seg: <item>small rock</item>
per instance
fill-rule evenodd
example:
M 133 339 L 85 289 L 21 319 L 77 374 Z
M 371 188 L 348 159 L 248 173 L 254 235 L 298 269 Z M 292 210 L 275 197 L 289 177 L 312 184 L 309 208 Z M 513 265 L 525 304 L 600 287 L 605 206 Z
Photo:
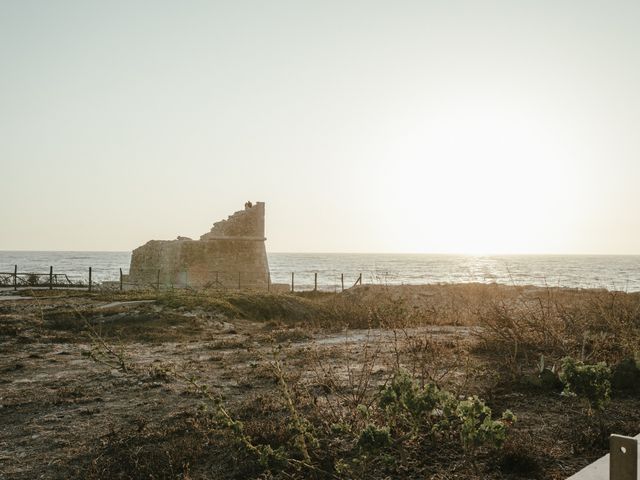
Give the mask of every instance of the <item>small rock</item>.
M 221 322 L 219 329 L 222 333 L 228 333 L 232 334 L 236 333 L 236 330 L 234 325 L 228 322 Z

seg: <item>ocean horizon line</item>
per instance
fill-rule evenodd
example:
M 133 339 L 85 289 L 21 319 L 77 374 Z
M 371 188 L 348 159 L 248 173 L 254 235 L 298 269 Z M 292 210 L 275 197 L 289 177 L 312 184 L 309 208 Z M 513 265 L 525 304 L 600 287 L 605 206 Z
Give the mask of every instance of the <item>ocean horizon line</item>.
M 477 257 L 509 257 L 526 256 L 589 257 L 640 257 L 640 253 L 563 253 L 553 252 L 549 253 L 541 252 L 526 252 L 522 253 L 518 252 L 502 253 L 498 252 L 486 253 L 460 252 L 374 252 L 352 251 L 271 251 L 267 250 L 267 254 L 308 255 L 372 255 L 431 256 L 454 256 Z M 54 250 L 32 249 L 0 249 L 0 253 L 129 253 L 133 250 Z

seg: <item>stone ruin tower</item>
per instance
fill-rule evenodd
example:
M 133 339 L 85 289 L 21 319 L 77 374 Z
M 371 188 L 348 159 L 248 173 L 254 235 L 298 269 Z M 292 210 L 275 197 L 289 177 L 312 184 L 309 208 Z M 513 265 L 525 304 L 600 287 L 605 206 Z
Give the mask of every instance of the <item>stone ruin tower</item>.
M 238 289 L 267 289 L 269 281 L 269 269 L 265 246 L 265 202 L 246 202 L 244 210 L 236 212 L 224 220 L 215 223 L 209 232 L 202 235 L 199 240 L 181 237 L 171 241 L 152 240 L 134 250 L 132 254 L 130 270 L 126 283 L 139 286 L 182 287 L 194 287 L 198 288 L 215 287 Z

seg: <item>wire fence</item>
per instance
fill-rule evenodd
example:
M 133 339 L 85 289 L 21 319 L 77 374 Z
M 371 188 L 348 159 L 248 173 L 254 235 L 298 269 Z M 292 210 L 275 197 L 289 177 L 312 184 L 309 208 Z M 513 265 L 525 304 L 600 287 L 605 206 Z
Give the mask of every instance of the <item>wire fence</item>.
M 252 290 L 281 292 L 286 291 L 296 292 L 307 291 L 343 291 L 347 288 L 363 284 L 363 274 L 330 274 L 324 278 L 317 272 L 298 274 L 292 271 L 286 281 L 273 282 L 270 272 L 258 271 L 232 271 L 193 269 L 187 270 L 137 269 L 133 275 L 123 272 L 123 268 L 107 272 L 103 269 L 97 271 L 92 267 L 88 267 L 86 274 L 82 274 L 75 270 L 71 272 L 61 272 L 49 265 L 48 271 L 34 271 L 22 272 L 16 264 L 13 271 L 0 272 L 0 288 L 17 290 L 22 289 L 78 289 L 91 291 L 95 289 L 117 290 L 148 289 L 160 290 L 171 289 L 183 289 Z
M 0 287 L 12 287 L 15 291 L 19 288 L 47 288 L 51 289 L 74 288 L 87 288 L 90 290 L 96 285 L 93 279 L 92 267 L 89 267 L 88 273 L 88 277 L 84 277 L 75 273 L 68 273 L 55 271 L 51 265 L 48 272 L 36 272 L 32 271 L 24 272 L 19 272 L 17 264 L 12 272 L 0 272 Z

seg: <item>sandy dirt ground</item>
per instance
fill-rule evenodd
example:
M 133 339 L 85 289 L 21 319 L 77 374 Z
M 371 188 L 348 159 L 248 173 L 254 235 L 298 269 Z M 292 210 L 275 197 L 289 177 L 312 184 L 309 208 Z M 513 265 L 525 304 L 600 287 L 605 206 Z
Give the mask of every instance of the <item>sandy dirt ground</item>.
M 93 302 L 82 298 L 73 300 L 71 306 L 78 309 L 94 308 L 92 318 L 96 331 L 119 322 L 140 322 L 141 328 L 135 331 L 111 332 L 110 339 L 114 349 L 121 352 L 131 373 L 95 360 L 91 355 L 96 343 L 83 328 L 84 319 L 70 310 L 69 299 L 23 298 L 13 296 L 1 298 L 0 307 L 4 335 L 0 344 L 0 412 L 2 419 L 0 442 L 0 479 L 54 478 L 73 471 L 73 464 L 81 465 L 100 439 L 124 425 L 135 424 L 147 417 L 164 417 L 197 408 L 202 399 L 190 394 L 188 385 L 162 372 L 177 371 L 219 390 L 231 401 L 272 385 L 264 366 L 273 359 L 274 345 L 286 345 L 283 356 L 312 381 L 331 371 L 333 376 L 348 381 L 349 369 L 356 369 L 363 349 L 389 354 L 398 335 L 426 335 L 452 344 L 469 341 L 471 327 L 431 326 L 395 332 L 388 330 L 352 330 L 334 333 L 306 332 L 299 328 L 287 329 L 262 322 L 208 318 L 204 312 L 169 312 L 150 301 L 113 302 Z M 381 356 L 374 374 L 381 381 L 388 366 Z M 156 318 L 159 325 L 149 325 L 148 317 Z
M 36 297 L 7 294 L 0 298 L 0 479 L 85 478 L 120 431 L 145 432 L 151 422 L 170 422 L 189 417 L 202 406 L 202 399 L 187 379 L 191 378 L 222 395 L 230 407 L 261 401 L 274 391 L 273 361 L 282 361 L 293 380 L 310 391 L 321 391 L 330 383 L 342 385 L 345 391 L 354 392 L 365 376 L 368 389 L 383 384 L 398 364 L 425 379 L 459 392 L 484 395 L 496 410 L 510 408 L 518 415 L 517 440 L 528 439 L 537 457 L 536 473 L 502 474 L 485 478 L 565 478 L 604 453 L 602 447 L 585 447 L 585 439 L 576 437 L 582 409 L 567 398 L 508 388 L 493 368 L 491 359 L 475 353 L 480 327 L 469 325 L 469 299 L 442 297 L 441 289 L 407 288 L 403 295 L 409 302 L 406 310 L 432 308 L 432 315 L 455 314 L 454 324 L 391 329 L 328 329 L 274 320 L 235 319 L 200 307 L 163 304 L 153 299 L 120 300 L 80 294 Z M 617 399 L 608 419 L 611 428 L 626 434 L 640 428 L 640 409 L 636 398 Z M 434 471 L 445 471 L 431 478 L 467 478 L 452 465 L 433 466 Z M 190 475 L 176 475 L 172 478 L 218 478 L 214 472 L 206 475 L 194 464 Z M 377 292 L 363 288 L 359 301 L 369 301 Z

